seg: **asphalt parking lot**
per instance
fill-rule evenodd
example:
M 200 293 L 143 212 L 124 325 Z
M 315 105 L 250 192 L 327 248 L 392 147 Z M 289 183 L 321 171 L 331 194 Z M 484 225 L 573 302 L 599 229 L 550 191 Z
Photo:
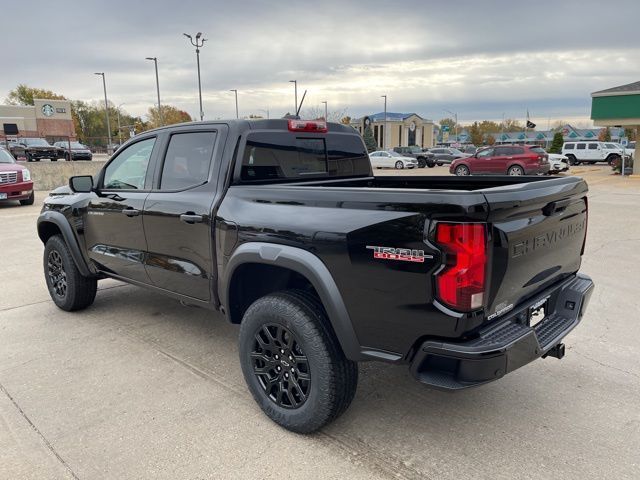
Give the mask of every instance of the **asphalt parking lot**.
M 640 478 L 640 274 L 640 180 L 611 177 L 608 167 L 575 168 L 590 184 L 588 239 L 582 271 L 592 276 L 597 286 L 584 322 L 566 338 L 566 358 L 539 360 L 488 386 L 453 394 L 430 390 L 412 380 L 407 368 L 377 363 L 361 364 L 359 389 L 351 408 L 333 424 L 315 435 L 301 436 L 283 430 L 264 416 L 247 391 L 237 359 L 237 328 L 206 311 L 182 306 L 174 300 L 111 280 L 102 281 L 95 304 L 85 312 L 67 313 L 57 309 L 49 299 L 42 273 L 42 247 L 34 227 L 45 192 L 39 192 L 33 207 L 0 206 L 1 251 L 0 271 L 0 479 L 186 478 L 272 478 L 529 479 Z M 447 167 L 417 170 L 408 174 L 447 174 Z

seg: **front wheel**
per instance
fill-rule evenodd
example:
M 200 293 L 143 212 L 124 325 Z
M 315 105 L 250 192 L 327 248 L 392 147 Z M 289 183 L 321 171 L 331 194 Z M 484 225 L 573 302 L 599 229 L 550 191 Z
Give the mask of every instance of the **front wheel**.
M 34 191 L 32 191 L 30 196 L 26 199 L 24 200 L 20 200 L 20 204 L 24 206 L 33 205 L 34 203 L 35 198 Z
M 507 174 L 511 176 L 520 176 L 524 175 L 525 172 L 524 172 L 523 168 L 517 165 L 513 165 L 508 169 Z
M 401 161 L 397 161 L 395 164 L 395 168 L 398 169 L 403 169 L 404 167 L 404 163 Z
M 468 167 L 464 165 L 460 165 L 455 168 L 455 174 L 458 176 L 466 176 L 470 175 L 470 172 Z
M 94 302 L 97 289 L 97 279 L 82 276 L 71 255 L 69 248 L 61 235 L 54 235 L 47 240 L 44 253 L 43 263 L 46 282 L 51 298 L 58 307 L 66 311 L 74 311 L 86 308 Z
M 341 415 L 348 407 L 356 392 L 358 373 L 357 364 L 346 358 L 329 324 L 323 307 L 316 297 L 306 292 L 291 290 L 265 296 L 255 301 L 245 313 L 241 325 L 239 339 L 240 362 L 245 380 L 255 400 L 266 415 L 283 427 L 296 433 L 310 433 L 321 428 Z

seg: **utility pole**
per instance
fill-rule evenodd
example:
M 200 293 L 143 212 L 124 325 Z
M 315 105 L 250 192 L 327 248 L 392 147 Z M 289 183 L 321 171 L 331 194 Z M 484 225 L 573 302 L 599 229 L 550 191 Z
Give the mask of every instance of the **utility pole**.
M 326 122 L 328 122 L 328 103 L 329 102 L 325 101 L 320 102 L 323 103 L 325 107 L 325 117 L 324 117 Z
M 164 126 L 163 115 L 161 108 L 160 94 L 159 85 L 158 69 L 157 58 L 155 57 L 146 57 L 146 60 L 150 60 L 154 61 L 155 69 L 156 80 L 157 96 L 157 102 L 159 118 L 160 122 L 160 126 Z
M 112 151 L 112 144 L 110 124 L 109 113 L 107 94 L 106 87 L 105 72 L 95 72 L 95 76 L 96 75 L 102 76 L 104 95 L 106 121 L 107 125 L 108 139 L 107 152 L 109 155 Z
M 120 107 L 126 103 L 122 103 L 117 106 L 117 121 L 118 133 L 118 137 L 119 145 L 122 145 L 121 129 L 120 112 Z
M 230 91 L 235 93 L 235 103 L 236 115 L 236 119 L 240 118 L 239 117 L 238 102 L 238 93 L 237 89 L 231 89 Z
M 297 80 L 291 80 L 288 82 L 293 83 L 294 83 L 294 92 L 295 102 L 294 115 L 295 115 L 298 109 L 297 90 Z
M 201 82 L 200 63 L 199 57 L 200 49 L 204 44 L 207 39 L 202 38 L 202 32 L 198 32 L 194 40 L 191 35 L 184 33 L 182 34 L 189 39 L 192 45 L 196 47 L 197 64 L 198 84 L 199 97 L 200 115 L 200 120 L 203 121 L 204 117 L 202 98 Z
M 382 144 L 382 149 L 384 150 L 386 145 L 387 125 L 387 95 L 382 95 L 381 98 L 384 98 L 384 118 L 383 125 Z

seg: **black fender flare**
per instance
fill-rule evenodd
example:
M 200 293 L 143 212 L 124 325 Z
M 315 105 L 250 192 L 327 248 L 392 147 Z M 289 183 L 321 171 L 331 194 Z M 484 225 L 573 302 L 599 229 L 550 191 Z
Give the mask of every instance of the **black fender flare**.
M 249 242 L 241 245 L 234 251 L 226 266 L 224 277 L 219 284 L 220 298 L 228 308 L 230 301 L 230 283 L 236 269 L 243 264 L 256 263 L 271 265 L 287 268 L 300 274 L 309 280 L 320 297 L 334 331 L 346 357 L 354 361 L 361 361 L 367 359 L 362 351 L 345 304 L 332 275 L 322 261 L 315 255 L 308 251 L 297 247 L 259 242 Z
M 45 211 L 38 216 L 37 225 L 38 235 L 44 244 L 46 241 L 42 226 L 47 223 L 53 224 L 60 230 L 71 253 L 73 259 L 80 272 L 83 276 L 90 277 L 94 276 L 89 267 L 80 249 L 78 242 L 67 219 L 62 213 L 54 211 Z

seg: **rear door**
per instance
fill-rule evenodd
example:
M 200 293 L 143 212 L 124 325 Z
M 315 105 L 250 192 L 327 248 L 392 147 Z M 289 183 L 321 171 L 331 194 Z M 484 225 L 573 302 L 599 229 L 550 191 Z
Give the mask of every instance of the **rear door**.
M 102 270 L 133 280 L 148 283 L 148 277 L 144 267 L 146 244 L 143 228 L 142 213 L 145 200 L 149 192 L 152 174 L 150 165 L 157 152 L 155 136 L 141 139 L 117 153 L 106 166 L 97 183 L 99 193 L 91 199 L 87 207 L 84 224 L 85 238 L 89 257 L 97 263 Z
M 482 191 L 489 204 L 490 212 L 488 221 L 492 229 L 492 256 L 488 305 L 488 317 L 499 311 L 508 311 L 520 302 L 533 295 L 549 285 L 576 272 L 580 266 L 587 225 L 587 184 L 576 176 L 559 179 L 540 181 L 513 186 L 508 189 L 495 188 Z
M 217 188 L 219 163 L 214 160 L 219 157 L 228 128 L 224 125 L 208 126 L 178 130 L 170 135 L 156 171 L 153 190 L 146 199 L 143 218 L 148 250 L 147 271 L 151 281 L 157 287 L 204 301 L 210 300 L 215 274 L 213 252 L 213 225 L 212 210 Z

